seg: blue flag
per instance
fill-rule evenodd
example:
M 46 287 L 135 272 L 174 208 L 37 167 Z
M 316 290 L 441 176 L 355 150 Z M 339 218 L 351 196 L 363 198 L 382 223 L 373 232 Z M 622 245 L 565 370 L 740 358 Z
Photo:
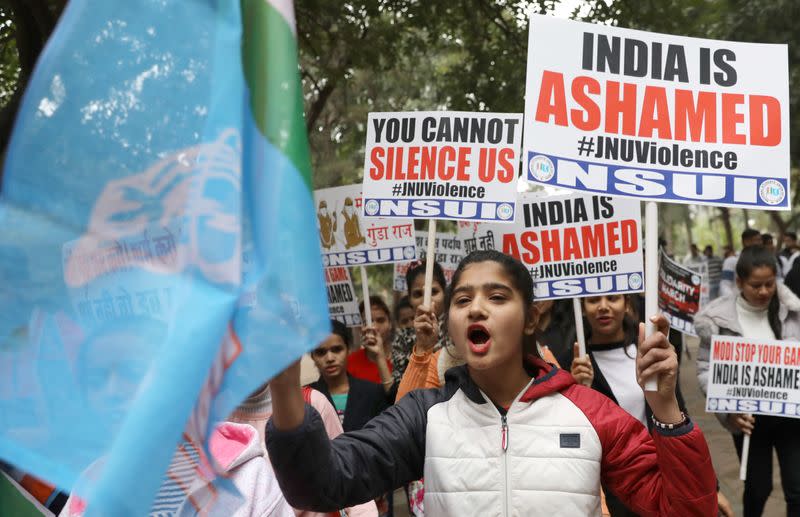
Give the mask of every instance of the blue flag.
M 0 458 L 70 491 L 77 485 L 94 515 L 146 514 L 181 439 L 201 449 L 214 422 L 223 420 L 253 390 L 318 343 L 328 332 L 327 306 L 315 222 L 291 2 L 283 0 L 118 0 L 99 2 L 71 0 L 41 58 L 24 97 L 6 157 L 0 215 Z

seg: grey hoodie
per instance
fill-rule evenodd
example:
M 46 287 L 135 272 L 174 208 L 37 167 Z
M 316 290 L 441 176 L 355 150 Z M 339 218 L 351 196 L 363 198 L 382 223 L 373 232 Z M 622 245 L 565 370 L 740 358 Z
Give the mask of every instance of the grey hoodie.
M 736 307 L 736 300 L 741 295 L 738 291 L 714 300 L 696 315 L 694 321 L 695 330 L 700 339 L 700 343 L 697 358 L 697 376 L 702 391 L 706 395 L 708 383 L 710 348 L 711 338 L 715 335 L 742 336 L 743 332 L 739 322 Z M 789 288 L 782 284 L 778 284 L 777 291 L 779 302 L 779 316 L 782 326 L 782 336 L 775 336 L 783 340 L 800 340 L 800 300 Z M 740 432 L 728 425 L 726 414 L 716 413 L 717 418 L 730 432 L 737 433 Z

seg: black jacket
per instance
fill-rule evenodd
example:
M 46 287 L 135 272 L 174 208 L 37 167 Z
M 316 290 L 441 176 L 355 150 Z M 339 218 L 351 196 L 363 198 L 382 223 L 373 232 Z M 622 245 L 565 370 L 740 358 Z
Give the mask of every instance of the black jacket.
M 391 405 L 381 385 L 352 377 L 348 374 L 349 389 L 343 424 L 344 432 L 359 430 L 363 428 L 369 421 Z M 321 377 L 316 383 L 310 383 L 310 387 L 324 394 L 334 406 L 333 401 L 327 385 Z

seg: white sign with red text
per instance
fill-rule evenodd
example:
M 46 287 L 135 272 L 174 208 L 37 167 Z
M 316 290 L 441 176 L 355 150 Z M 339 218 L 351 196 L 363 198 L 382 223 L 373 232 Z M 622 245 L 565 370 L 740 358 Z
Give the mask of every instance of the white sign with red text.
M 644 290 L 640 208 L 638 201 L 606 196 L 578 194 L 550 194 L 539 192 L 520 194 L 517 203 L 519 214 L 514 225 L 484 224 L 476 229 L 476 243 L 479 250 L 482 236 L 489 248 L 488 240 L 497 249 L 520 260 L 529 270 L 534 281 L 535 299 L 552 299 L 639 292 Z
M 800 418 L 800 343 L 784 341 L 752 339 L 740 337 L 714 335 L 711 340 L 709 373 L 706 406 L 706 412 L 733 413 L 745 413 Z
M 364 214 L 368 217 L 388 217 L 513 222 L 515 215 L 515 202 L 522 119 L 520 114 L 469 112 L 392 112 L 394 113 L 369 113 L 364 172 Z
M 328 305 L 330 317 L 340 321 L 349 327 L 360 327 L 362 322 L 358 305 L 358 301 L 348 267 L 331 267 L 325 269 L 325 276 L 328 299 Z
M 788 51 L 786 45 L 747 43 L 682 37 L 565 20 L 549 16 L 531 15 L 527 66 L 523 164 L 528 180 L 565 188 L 655 201 L 789 210 L 789 106 Z

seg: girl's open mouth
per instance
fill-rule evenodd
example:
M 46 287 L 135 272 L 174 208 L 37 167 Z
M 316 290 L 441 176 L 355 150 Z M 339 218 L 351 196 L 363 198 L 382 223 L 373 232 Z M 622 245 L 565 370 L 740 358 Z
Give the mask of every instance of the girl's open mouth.
M 491 337 L 489 331 L 482 325 L 475 324 L 470 326 L 468 329 L 468 342 L 470 349 L 473 353 L 481 355 L 485 354 L 489 351 L 491 344 Z

